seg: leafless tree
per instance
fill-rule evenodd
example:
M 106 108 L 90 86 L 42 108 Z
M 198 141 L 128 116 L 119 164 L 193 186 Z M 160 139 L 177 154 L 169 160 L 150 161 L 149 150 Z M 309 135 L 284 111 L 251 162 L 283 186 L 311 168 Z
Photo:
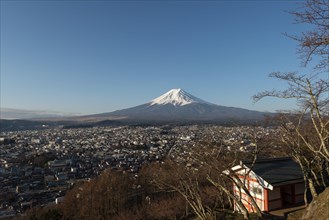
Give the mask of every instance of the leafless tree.
M 254 210 L 259 217 L 262 217 L 262 213 L 260 209 L 255 200 L 248 189 L 247 178 L 251 170 L 244 170 L 243 174 L 239 175 L 236 170 L 231 169 L 238 164 L 243 157 L 237 149 L 233 152 L 229 152 L 223 148 L 215 148 L 212 150 L 212 154 L 204 155 L 199 154 L 198 157 L 200 160 L 208 170 L 207 179 L 212 185 L 216 187 L 219 192 L 223 192 L 227 196 L 228 200 L 237 205 L 239 209 L 243 215 L 245 219 L 250 219 L 248 211 L 244 204 L 250 202 Z M 257 158 L 258 152 L 257 144 L 253 151 L 249 153 L 249 157 L 252 161 L 252 167 Z M 237 186 L 239 190 L 239 194 L 233 191 L 233 186 Z M 244 192 L 249 201 L 243 200 L 242 192 Z
M 315 185 L 320 186 L 328 186 L 328 178 L 329 170 L 328 166 L 329 160 L 329 151 L 328 147 L 329 135 L 329 119 L 328 115 L 329 97 L 329 82 L 316 76 L 301 76 L 296 73 L 284 73 L 275 72 L 269 76 L 284 81 L 288 84 L 288 89 L 281 91 L 274 90 L 261 92 L 253 96 L 254 101 L 258 101 L 266 97 L 274 97 L 284 99 L 296 99 L 299 105 L 299 111 L 287 112 L 279 115 L 280 126 L 282 134 L 281 139 L 291 150 L 292 154 L 303 170 L 305 180 L 306 180 L 313 196 L 317 198 L 317 194 Z
M 329 151 L 328 147 L 329 139 L 329 79 L 324 79 L 328 76 L 323 76 L 323 72 L 329 70 L 329 0 L 307 0 L 302 3 L 302 7 L 288 12 L 295 17 L 295 22 L 299 24 L 308 24 L 311 29 L 294 36 L 287 34 L 286 35 L 300 43 L 297 50 L 304 66 L 307 66 L 311 60 L 315 57 L 319 59 L 314 68 L 313 72 L 307 75 L 300 75 L 294 72 L 283 73 L 279 72 L 272 73 L 268 76 L 285 81 L 288 85 L 287 89 L 281 91 L 275 90 L 261 92 L 252 97 L 256 103 L 266 97 L 272 97 L 284 99 L 294 99 L 298 102 L 299 109 L 293 112 L 286 112 L 278 116 L 278 120 L 281 128 L 281 139 L 290 148 L 292 155 L 300 165 L 303 172 L 307 190 L 308 186 L 314 198 L 317 197 L 316 186 L 328 187 L 329 161 Z M 306 196 L 304 196 L 306 202 Z
M 129 194 L 132 190 L 132 182 L 128 175 L 106 170 L 98 177 L 92 180 L 86 182 L 74 188 L 65 196 L 65 201 L 59 206 L 63 212 L 63 215 L 69 219 L 100 219 L 104 220 L 111 219 L 118 219 L 118 213 L 128 210 L 129 200 Z
M 199 185 L 206 180 L 202 177 L 201 172 L 198 172 L 192 168 L 190 169 L 184 166 L 185 165 L 178 164 L 172 161 L 168 160 L 162 166 L 158 168 L 158 172 L 155 173 L 154 177 L 153 182 L 158 188 L 167 192 L 176 192 L 180 194 L 198 217 L 203 220 L 211 220 L 216 218 L 212 209 L 204 204 L 202 197 L 201 186 Z
M 316 70 L 328 71 L 329 57 L 329 52 L 328 48 L 329 42 L 329 0 L 307 0 L 302 2 L 302 7 L 297 10 L 289 11 L 289 13 L 293 15 L 296 23 L 301 24 L 307 24 L 313 29 L 303 32 L 299 36 L 287 34 L 286 35 L 295 40 L 299 43 L 298 50 L 302 62 L 305 66 L 311 61 L 313 57 L 317 57 L 321 59 L 315 66 Z

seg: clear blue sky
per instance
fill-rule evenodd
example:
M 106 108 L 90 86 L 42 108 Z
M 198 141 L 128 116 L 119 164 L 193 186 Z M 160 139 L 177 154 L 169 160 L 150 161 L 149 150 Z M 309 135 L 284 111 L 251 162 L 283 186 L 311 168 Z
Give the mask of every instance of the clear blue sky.
M 283 32 L 298 33 L 305 30 L 305 26 L 293 24 L 293 17 L 284 11 L 299 8 L 298 1 L 164 1 L 1 1 L 1 107 L 56 111 L 85 114 L 107 112 L 142 104 L 174 88 L 182 88 L 197 97 L 216 104 L 265 111 L 293 108 L 293 102 L 285 102 L 268 99 L 254 105 L 250 96 L 265 89 L 282 88 L 283 84 L 267 77 L 272 71 L 303 71 L 296 53 L 296 42 L 283 36 Z

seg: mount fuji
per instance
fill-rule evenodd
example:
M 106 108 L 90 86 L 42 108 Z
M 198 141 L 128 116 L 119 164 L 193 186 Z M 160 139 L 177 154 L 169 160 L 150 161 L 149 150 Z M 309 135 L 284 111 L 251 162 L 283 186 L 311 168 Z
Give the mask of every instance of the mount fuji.
M 239 108 L 222 106 L 210 103 L 194 96 L 181 89 L 173 89 L 147 103 L 130 108 L 107 113 L 103 113 L 94 115 L 80 116 L 80 120 L 88 121 L 113 120 L 140 122 L 198 122 L 196 121 L 205 122 L 227 122 L 231 121 L 240 122 L 249 122 L 263 119 L 266 113 Z

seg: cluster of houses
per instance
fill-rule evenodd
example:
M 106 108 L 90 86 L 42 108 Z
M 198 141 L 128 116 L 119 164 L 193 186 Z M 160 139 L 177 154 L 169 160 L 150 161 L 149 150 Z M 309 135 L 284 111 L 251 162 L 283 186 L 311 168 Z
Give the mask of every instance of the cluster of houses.
M 190 126 L 136 127 L 121 126 L 117 127 L 101 127 L 70 129 L 48 129 L 40 131 L 27 131 L 5 132 L 1 133 L 0 146 L 0 213 L 18 213 L 36 205 L 43 205 L 51 203 L 65 195 L 75 181 L 84 180 L 97 176 L 104 169 L 113 169 L 136 173 L 143 164 L 153 161 L 161 161 L 168 155 L 178 161 L 186 162 L 190 155 L 189 148 L 195 146 L 198 141 L 205 139 L 210 143 L 223 143 L 227 146 L 227 150 L 236 149 L 246 150 L 254 147 L 250 137 L 255 134 L 255 128 L 250 128 L 246 126 L 230 128 L 210 125 L 198 126 Z M 269 211 L 302 201 L 303 185 L 300 173 L 292 160 L 283 159 L 274 161 L 257 161 L 251 168 L 249 163 L 240 164 L 232 169 L 242 173 L 250 170 L 247 182 L 262 210 Z M 269 135 L 269 129 L 259 127 L 256 135 Z M 254 207 L 242 196 L 248 210 L 252 211 Z M 36 159 L 46 157 L 42 162 L 36 163 Z M 296 167 L 288 171 L 287 167 Z M 286 175 L 279 169 L 285 169 Z M 281 176 L 275 172 L 281 172 Z

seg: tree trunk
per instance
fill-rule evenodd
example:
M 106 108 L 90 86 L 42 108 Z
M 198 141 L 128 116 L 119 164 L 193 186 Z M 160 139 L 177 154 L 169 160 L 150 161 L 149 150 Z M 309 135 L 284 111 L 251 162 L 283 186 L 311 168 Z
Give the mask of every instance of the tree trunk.
M 304 192 L 303 198 L 304 196 L 304 202 L 307 207 L 308 203 L 307 195 L 308 187 L 308 183 L 307 179 L 305 175 L 303 175 L 304 179 L 304 189 L 305 187 Z
M 318 195 L 315 188 L 313 180 L 310 178 L 308 178 L 308 184 L 312 195 L 313 199 L 317 198 Z
M 311 169 L 311 172 L 314 178 L 315 182 L 319 187 L 321 184 L 317 175 L 314 171 L 315 170 Z
M 247 211 L 243 211 L 242 213 L 245 220 L 250 220 L 250 219 L 249 215 Z
M 226 189 L 227 188 L 218 183 L 214 181 L 208 176 L 207 179 L 210 183 L 214 185 L 217 189 L 224 192 L 228 197 L 232 199 L 239 208 L 243 215 L 245 220 L 250 220 L 249 214 L 248 211 L 244 205 L 240 198 L 234 196 L 230 191 Z

